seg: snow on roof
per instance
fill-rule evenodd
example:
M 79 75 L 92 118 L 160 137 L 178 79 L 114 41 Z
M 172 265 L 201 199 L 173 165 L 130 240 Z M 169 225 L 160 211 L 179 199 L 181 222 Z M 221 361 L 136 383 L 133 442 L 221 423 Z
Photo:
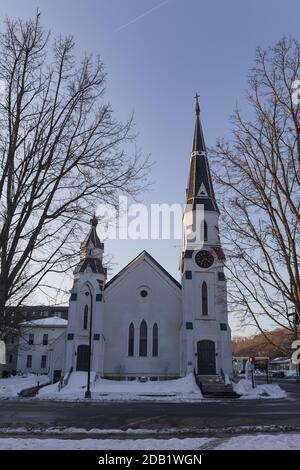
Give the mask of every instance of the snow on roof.
M 34 326 L 47 327 L 66 327 L 68 323 L 68 321 L 64 319 L 57 316 L 52 316 L 54 317 L 50 317 L 33 320 L 25 322 L 22 323 L 22 326 L 31 326 L 36 327 Z

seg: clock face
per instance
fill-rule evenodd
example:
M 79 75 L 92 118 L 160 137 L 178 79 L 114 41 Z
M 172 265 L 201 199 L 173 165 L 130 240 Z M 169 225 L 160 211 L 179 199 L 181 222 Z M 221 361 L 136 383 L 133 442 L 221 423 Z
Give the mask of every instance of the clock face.
M 202 250 L 198 252 L 195 257 L 195 260 L 198 266 L 202 268 L 207 268 L 211 267 L 214 261 L 214 257 L 213 256 L 209 251 L 205 250 Z

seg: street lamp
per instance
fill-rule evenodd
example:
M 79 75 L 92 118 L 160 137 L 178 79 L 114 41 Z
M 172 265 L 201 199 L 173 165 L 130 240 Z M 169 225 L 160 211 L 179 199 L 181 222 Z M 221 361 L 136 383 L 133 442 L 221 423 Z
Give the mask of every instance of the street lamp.
M 87 385 L 87 389 L 85 393 L 85 398 L 91 398 L 90 383 L 91 363 L 91 355 L 92 335 L 92 310 L 93 298 L 91 290 L 89 285 L 87 283 L 87 287 L 89 291 L 85 293 L 86 296 L 90 296 L 90 312 L 89 333 L 89 341 L 88 362 L 88 368 Z

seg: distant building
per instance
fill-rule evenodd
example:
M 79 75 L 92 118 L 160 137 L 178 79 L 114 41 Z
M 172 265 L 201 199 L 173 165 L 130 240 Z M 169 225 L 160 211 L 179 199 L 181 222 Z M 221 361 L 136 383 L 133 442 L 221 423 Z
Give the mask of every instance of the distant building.
M 32 372 L 40 374 L 46 374 L 54 380 L 58 380 L 61 374 L 63 367 L 65 348 L 65 340 L 66 336 L 67 320 L 59 317 L 54 316 L 46 318 L 24 322 L 20 326 L 20 332 L 17 356 L 17 370 L 24 372 Z
M 5 314 L 10 320 L 11 325 L 14 326 L 15 332 L 6 335 L 4 339 L 6 348 L 6 364 L 0 364 L 0 378 L 3 372 L 7 372 L 9 373 L 17 370 L 17 362 L 19 339 L 19 325 L 25 321 L 30 321 L 43 318 L 58 317 L 67 320 L 68 316 L 68 306 L 45 306 L 39 305 L 37 306 L 31 306 L 9 307 L 5 308 Z
M 279 371 L 285 372 L 290 371 L 295 371 L 296 373 L 297 368 L 295 364 L 294 365 L 291 359 L 292 358 L 284 357 L 276 357 L 278 358 L 274 358 L 269 361 L 269 367 L 270 371 L 278 372 Z

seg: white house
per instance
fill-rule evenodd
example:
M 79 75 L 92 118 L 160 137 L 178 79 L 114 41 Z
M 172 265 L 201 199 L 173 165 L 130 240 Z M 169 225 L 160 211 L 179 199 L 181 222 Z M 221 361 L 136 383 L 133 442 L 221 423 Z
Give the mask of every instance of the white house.
M 59 379 L 64 363 L 66 338 L 67 320 L 55 316 L 53 317 L 45 318 L 24 322 L 20 326 L 20 333 L 17 358 L 17 370 L 24 372 L 32 372 L 40 374 L 47 374 L 54 380 Z
M 39 372 L 49 370 L 52 376 L 61 370 L 64 375 L 72 371 L 87 371 L 90 365 L 91 370 L 101 377 L 129 379 L 146 375 L 150 379 L 179 377 L 193 371 L 200 376 L 212 376 L 230 374 L 232 358 L 231 347 L 231 333 L 228 323 L 226 281 L 224 273 L 225 256 L 221 244 L 218 225 L 219 211 L 214 193 L 207 154 L 200 119 L 200 109 L 197 97 L 195 123 L 183 222 L 183 245 L 180 255 L 181 282 L 177 282 L 149 253 L 143 251 L 113 278 L 107 282 L 106 270 L 103 265 L 104 246 L 97 234 L 97 218 L 93 217 L 90 230 L 81 246 L 79 263 L 74 272 L 74 281 L 69 304 L 68 325 L 31 324 L 26 334 L 36 335 L 33 344 L 24 344 L 18 356 L 18 369 Z M 203 217 L 198 228 L 197 216 L 199 207 L 203 209 Z M 49 342 L 51 336 L 51 346 L 43 344 L 43 339 L 47 333 Z

